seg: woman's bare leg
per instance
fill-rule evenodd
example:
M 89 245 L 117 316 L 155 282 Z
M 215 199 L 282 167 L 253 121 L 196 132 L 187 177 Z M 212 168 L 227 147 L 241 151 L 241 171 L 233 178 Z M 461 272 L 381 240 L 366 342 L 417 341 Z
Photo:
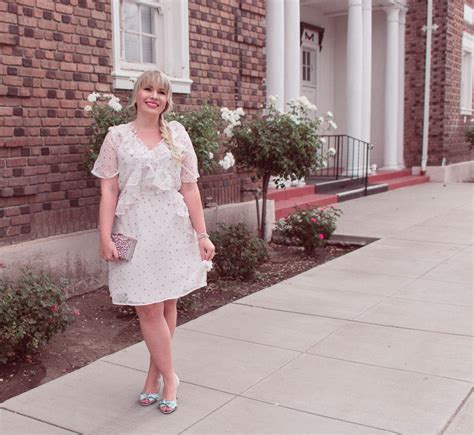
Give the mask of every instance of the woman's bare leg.
M 159 370 L 153 363 L 152 358 L 150 354 L 149 367 L 143 390 L 143 392 L 150 393 L 156 393 L 160 389 L 159 380 L 161 374 Z M 164 316 L 172 339 L 176 328 L 177 316 L 177 299 L 170 300 L 164 301 Z

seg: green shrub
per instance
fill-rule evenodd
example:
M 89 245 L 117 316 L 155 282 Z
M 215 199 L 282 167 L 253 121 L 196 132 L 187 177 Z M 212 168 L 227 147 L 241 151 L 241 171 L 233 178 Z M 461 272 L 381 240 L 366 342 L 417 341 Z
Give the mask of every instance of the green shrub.
M 31 271 L 24 270 L 18 280 L 14 281 L 4 279 L 0 283 L 0 363 L 5 363 L 9 360 L 29 354 L 48 342 L 53 335 L 59 331 L 63 331 L 73 318 L 71 311 L 65 302 L 65 296 L 63 288 L 59 285 L 53 282 L 49 276 L 43 273 L 36 274 Z
M 268 258 L 267 246 L 265 242 L 249 232 L 249 231 L 243 223 L 233 225 L 221 224 L 218 230 L 211 233 L 210 237 L 216 248 L 216 255 L 213 260 L 214 265 L 218 274 L 222 277 L 246 279 L 252 279 L 255 275 L 255 271 L 257 266 L 265 262 Z
M 182 112 L 174 112 L 166 114 L 166 119 L 169 121 L 175 120 L 181 123 L 185 128 L 189 135 L 194 147 L 198 161 L 198 167 L 200 172 L 207 173 L 212 173 L 214 169 L 214 156 L 218 151 L 220 147 L 220 139 L 219 132 L 222 128 L 222 121 L 219 114 L 219 110 L 206 104 L 197 110 Z
M 294 213 L 290 214 L 287 218 L 281 219 L 276 223 L 276 229 L 283 237 L 288 238 L 290 242 L 303 247 L 306 254 L 312 254 L 317 247 L 322 246 L 329 240 L 336 227 L 337 217 L 341 216 L 341 211 L 332 207 L 315 208 L 306 210 L 298 210 Z

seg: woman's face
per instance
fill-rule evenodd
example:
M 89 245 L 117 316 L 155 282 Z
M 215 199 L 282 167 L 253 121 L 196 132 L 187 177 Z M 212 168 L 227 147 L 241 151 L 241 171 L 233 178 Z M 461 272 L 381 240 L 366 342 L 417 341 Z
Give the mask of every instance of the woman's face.
M 149 84 L 144 86 L 138 90 L 136 100 L 137 108 L 137 112 L 140 113 L 149 115 L 153 114 L 155 115 L 159 115 L 165 110 L 167 102 L 167 96 L 166 92 L 164 88 L 157 85 L 153 85 Z

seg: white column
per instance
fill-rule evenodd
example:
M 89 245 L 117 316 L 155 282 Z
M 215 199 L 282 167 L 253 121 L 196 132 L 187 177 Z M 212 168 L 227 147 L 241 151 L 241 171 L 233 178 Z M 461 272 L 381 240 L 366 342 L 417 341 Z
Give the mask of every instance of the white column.
M 397 149 L 398 137 L 398 114 L 399 108 L 398 104 L 399 98 L 399 7 L 390 7 L 386 9 L 387 17 L 387 33 L 386 56 L 385 85 L 385 95 L 384 156 L 384 169 L 398 169 L 398 153 Z
M 291 99 L 297 99 L 300 95 L 300 10 L 300 4 L 299 0 L 285 0 L 284 4 L 285 22 L 285 45 L 284 49 L 285 55 L 284 57 L 285 61 L 284 79 L 285 91 L 285 110 L 287 110 L 287 105 Z
M 266 10 L 266 53 L 267 73 L 266 78 L 267 96 L 272 95 L 279 97 L 275 107 L 282 112 L 284 109 L 284 102 L 285 98 L 284 91 L 285 51 L 284 52 L 285 40 L 285 31 L 284 26 L 285 22 L 284 15 L 284 4 L 283 0 L 268 0 Z
M 362 131 L 361 127 L 362 115 L 362 90 L 363 68 L 363 38 L 362 15 L 362 0 L 349 0 L 347 40 L 347 54 L 346 52 L 347 62 L 346 68 L 347 74 L 346 81 L 347 103 L 347 134 L 360 140 Z
M 405 96 L 405 35 L 406 13 L 406 9 L 400 9 L 399 24 L 399 93 L 398 116 L 398 132 L 397 155 L 397 163 L 400 168 L 405 168 L 404 159 L 404 118 Z
M 361 139 L 369 143 L 371 139 L 371 95 L 372 73 L 372 0 L 363 0 L 363 61 L 362 106 L 362 130 Z

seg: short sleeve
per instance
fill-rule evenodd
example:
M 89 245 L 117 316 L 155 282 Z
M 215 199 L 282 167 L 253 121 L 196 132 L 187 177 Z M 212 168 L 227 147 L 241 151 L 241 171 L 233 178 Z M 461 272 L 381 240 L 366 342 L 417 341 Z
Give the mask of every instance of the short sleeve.
M 116 149 L 115 136 L 110 130 L 106 136 L 102 145 L 98 156 L 91 173 L 97 177 L 105 179 L 114 177 L 119 173 L 118 166 L 118 162 Z
M 184 148 L 183 154 L 181 162 L 181 173 L 180 177 L 182 183 L 191 183 L 196 182 L 199 177 L 197 157 L 192 143 L 190 138 L 185 128 L 181 124 L 176 122 L 177 135 L 176 139 Z

